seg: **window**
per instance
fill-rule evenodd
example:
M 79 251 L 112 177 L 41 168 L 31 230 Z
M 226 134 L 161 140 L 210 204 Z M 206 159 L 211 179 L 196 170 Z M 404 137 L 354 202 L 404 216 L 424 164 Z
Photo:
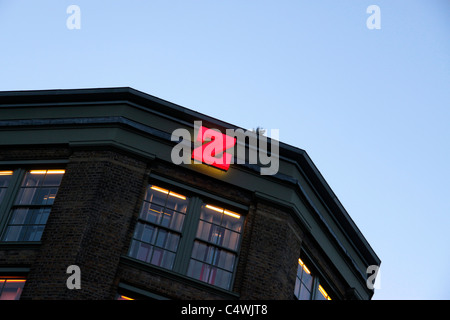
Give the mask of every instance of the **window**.
M 24 286 L 26 281 L 25 278 L 17 277 L 4 277 L 0 276 L 0 300 L 19 300 L 20 297 Z
M 1 205 L 2 201 L 4 198 L 8 187 L 12 176 L 13 175 L 13 171 L 0 171 L 0 203 Z
M 323 287 L 319 283 L 319 279 L 311 274 L 311 272 L 302 260 L 299 257 L 298 262 L 298 267 L 294 292 L 295 297 L 299 300 L 331 300 L 331 297 L 327 293 Z
M 63 175 L 65 170 L 30 170 L 25 172 L 18 170 L 16 177 L 23 175 L 22 183 L 17 191 L 17 194 L 10 208 L 5 208 L 5 212 L 10 212 L 9 219 L 1 239 L 3 241 L 38 241 L 40 240 L 58 190 Z M 0 180 L 0 197 L 7 192 L 3 189 L 8 188 L 9 180 L 4 178 L 12 175 L 2 174 Z M 2 171 L 2 173 L 9 172 L 13 171 Z
M 187 207 L 189 201 L 185 196 L 157 186 L 151 185 L 147 188 L 146 194 L 137 224 L 135 229 L 131 246 L 129 252 L 129 256 L 157 266 L 169 269 L 173 268 L 174 261 L 181 235 L 181 230 L 184 223 Z
M 244 218 L 241 214 L 206 202 L 194 195 L 190 197 L 180 193 L 154 185 L 149 185 L 146 194 L 134 232 L 128 254 L 131 257 L 159 267 L 167 269 L 230 291 L 237 261 Z
M 236 213 L 214 206 L 207 204 L 201 206 L 200 218 L 188 270 L 188 276 L 193 277 L 200 280 L 226 289 L 230 288 L 234 266 L 236 261 L 240 235 L 243 222 L 243 217 Z

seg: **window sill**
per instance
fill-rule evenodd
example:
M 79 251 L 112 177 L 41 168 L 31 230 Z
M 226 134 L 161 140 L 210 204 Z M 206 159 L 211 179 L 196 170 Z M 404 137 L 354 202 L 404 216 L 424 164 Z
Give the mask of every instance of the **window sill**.
M 171 280 L 181 282 L 185 284 L 213 294 L 220 295 L 226 299 L 231 300 L 238 299 L 240 295 L 238 293 L 226 290 L 192 278 L 186 276 L 175 272 L 171 270 L 166 269 L 151 265 L 136 259 L 126 256 L 121 256 L 121 262 L 125 265 L 132 267 L 154 274 L 167 278 Z M 126 279 L 122 279 L 120 280 L 126 281 Z

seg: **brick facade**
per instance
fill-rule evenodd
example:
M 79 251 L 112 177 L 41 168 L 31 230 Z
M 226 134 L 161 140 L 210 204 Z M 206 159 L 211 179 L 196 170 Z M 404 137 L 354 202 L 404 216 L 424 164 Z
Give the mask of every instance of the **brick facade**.
M 304 240 L 320 260 L 323 268 L 332 279 L 334 274 L 319 250 L 314 250 L 314 245 L 290 213 L 271 204 L 257 200 L 249 193 L 206 176 L 196 175 L 187 170 L 158 161 L 147 161 L 112 149 L 98 150 L 58 148 L 38 148 L 34 150 L 14 149 L 0 151 L 0 159 L 4 161 L 60 159 L 68 162 L 63 165 L 66 170 L 43 235 L 39 245 L 0 245 L 0 266 L 29 267 L 26 284 L 21 299 L 114 299 L 120 282 L 172 299 L 292 299 L 299 257 Z M 226 198 L 244 203 L 250 208 L 246 216 L 233 289 L 231 293 L 211 287 L 169 271 L 153 270 L 145 265 L 124 258 L 127 254 L 136 221 L 149 179 L 149 172 L 161 174 L 177 181 L 225 195 Z M 66 286 L 67 275 L 66 270 L 69 265 L 78 265 L 81 270 L 81 290 L 69 290 Z M 336 278 L 336 286 L 345 293 L 345 285 Z
M 370 299 L 374 291 L 366 286 L 366 268 L 381 262 L 304 150 L 282 143 L 270 152 L 280 162 L 276 175 L 266 176 L 260 174 L 261 164 L 235 163 L 226 172 L 206 165 L 174 164 L 171 155 L 176 142 L 171 134 L 176 129 L 187 130 L 189 137 L 182 143 L 189 148 L 195 138 L 195 121 L 201 121 L 204 126 L 222 131 L 242 128 L 126 87 L 110 88 L 0 92 L 0 165 L 3 197 L 0 206 L 0 276 L 27 276 L 21 299 L 114 299 L 118 293 L 150 298 L 189 299 L 295 299 L 297 272 L 304 259 L 314 275 L 313 289 L 320 299 L 319 282 L 334 299 Z M 141 217 L 141 208 L 146 194 L 161 200 L 162 195 L 147 193 L 150 183 L 189 197 L 189 210 L 179 213 L 146 210 Z M 199 218 L 208 210 L 206 204 L 217 206 L 222 220 L 228 210 L 236 213 L 239 221 L 227 222 L 229 229 Z M 51 173 L 61 175 L 57 169 L 65 169 L 57 194 L 46 186 L 32 186 L 41 178 L 30 175 Z M 81 289 L 67 289 L 66 282 L 71 275 L 65 272 L 72 265 L 79 266 L 81 271 Z M 175 249 L 165 248 L 166 238 L 154 249 L 150 234 L 156 239 L 162 229 L 176 239 Z M 185 216 L 183 230 L 158 225 L 165 214 L 166 222 Z M 158 267 L 142 261 L 152 259 L 156 250 L 160 264 L 167 249 L 171 255 L 168 265 Z M 23 190 L 31 190 L 24 203 L 13 203 L 13 199 Z M 246 155 L 255 147 L 248 141 L 240 141 L 235 147 L 244 146 Z M 136 226 L 147 231 L 146 239 L 137 239 Z M 196 234 L 198 226 L 211 226 L 204 234 Z M 51 212 L 47 221 L 37 223 L 34 218 L 43 219 L 51 206 Z M 27 177 L 30 189 L 21 187 L 23 177 Z M 225 254 L 207 256 L 208 250 L 217 250 Z M 160 189 L 167 192 L 166 203 L 180 201 L 172 199 L 168 190 Z M 43 173 L 30 173 L 28 170 L 49 169 Z M 219 259 L 229 259 L 221 265 L 221 270 L 217 270 Z M 208 213 L 210 219 L 217 221 L 218 216 Z M 11 221 L 12 212 L 19 222 Z M 200 254 L 200 245 L 208 249 Z M 45 228 L 41 238 L 40 229 L 45 223 Z M 215 285 L 202 282 L 212 280 Z M 15 283 L 24 283 L 22 278 Z

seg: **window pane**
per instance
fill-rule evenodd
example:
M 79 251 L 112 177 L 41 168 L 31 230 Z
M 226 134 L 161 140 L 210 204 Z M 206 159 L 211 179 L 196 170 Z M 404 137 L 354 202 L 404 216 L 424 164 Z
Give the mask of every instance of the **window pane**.
M 160 229 L 159 229 L 157 238 L 156 242 L 156 246 L 163 248 L 165 246 L 165 242 L 167 237 L 167 231 Z
M 229 230 L 224 230 L 224 233 L 222 239 L 221 245 L 230 249 L 236 251 L 238 247 L 240 234 Z
M 229 289 L 232 277 L 232 273 L 226 271 L 221 269 L 216 268 L 212 268 L 210 275 L 210 277 L 208 283 L 218 286 L 225 289 Z
M 225 210 L 225 214 L 223 216 L 221 225 L 227 228 L 240 233 L 243 223 L 244 216 L 240 216 L 238 219 L 236 216 L 232 216 L 228 214 L 227 215 Z
M 13 171 L 0 171 L 0 188 L 8 187 L 10 180 L 13 174 Z
M 164 251 L 163 258 L 161 262 L 160 266 L 165 268 L 168 269 L 172 269 L 175 258 L 175 253 L 168 251 Z
M 168 190 L 162 191 L 163 189 L 156 186 L 152 186 L 150 185 L 147 190 L 147 194 L 146 195 L 145 200 L 161 206 L 165 206 L 167 197 L 168 197 Z
M 212 206 L 207 205 L 203 205 L 201 211 L 200 219 L 201 219 L 208 222 L 220 225 L 222 213 L 217 211 L 211 208 L 217 208 Z
M 303 274 L 301 280 L 303 283 L 308 289 L 309 290 L 311 290 L 312 287 L 313 279 L 312 275 L 307 273 L 303 270 Z
M 199 221 L 198 229 L 197 232 L 196 236 L 201 239 L 206 240 L 208 241 L 210 237 L 211 227 L 212 225 L 209 223 L 203 221 Z
M 17 224 L 21 225 L 26 223 L 26 222 L 29 218 L 27 217 L 31 216 L 31 213 L 29 209 L 27 208 L 23 208 L 25 209 L 17 209 L 13 210 L 12 216 L 9 224 L 12 225 L 17 225 Z
M 35 209 L 34 212 L 33 218 L 31 222 L 31 223 L 45 225 L 48 219 L 51 209 L 52 208 L 42 208 L 38 209 Z
M 152 223 L 176 230 L 181 232 L 184 220 L 184 215 L 186 212 L 188 203 L 188 199 L 182 195 L 169 190 L 152 185 L 147 188 L 146 196 L 144 200 L 140 215 L 140 218 Z
M 41 188 L 40 187 L 39 192 L 35 198 L 33 199 L 33 203 L 31 204 L 42 205 L 52 205 L 56 196 L 57 190 L 59 189 L 55 188 Z
M 45 186 L 59 186 L 61 182 L 63 176 L 63 172 L 65 171 L 59 170 L 48 170 L 46 175 L 43 181 L 42 185 Z
M 144 202 L 144 204 L 141 211 L 141 218 L 147 221 L 154 223 L 159 223 L 160 217 L 164 207 L 151 203 Z
M 319 284 L 317 288 L 317 291 L 315 297 L 316 300 L 331 300 L 331 298 L 322 286 Z
M 180 239 L 179 235 L 178 235 L 174 233 L 169 233 L 168 236 L 165 246 L 165 248 L 171 251 L 176 252 L 176 251 L 178 247 L 179 239 Z
M 300 293 L 299 300 L 310 300 L 311 294 L 309 290 L 308 292 L 308 289 L 302 284 L 301 283 L 300 289 Z
M 207 238 L 204 240 L 206 240 L 211 243 L 214 244 L 222 245 L 223 237 L 223 229 L 216 225 L 212 225 L 210 231 Z
M 169 251 L 158 248 L 154 248 L 153 255 L 150 263 L 154 265 L 163 267 L 168 269 L 172 269 L 175 256 L 175 254 Z
M 168 209 L 165 209 L 165 213 L 171 216 L 169 227 L 172 229 L 179 231 L 181 231 L 184 221 L 184 219 L 185 215 L 181 213 L 175 212 L 177 211 L 172 211 Z
M 29 204 L 33 204 L 38 201 L 37 200 L 33 200 L 38 198 L 39 196 L 38 191 L 39 193 L 39 188 L 21 188 L 19 191 L 17 198 L 15 203 L 19 205 Z
M 33 171 L 28 171 L 25 176 L 23 183 L 22 182 L 22 187 L 35 187 L 41 184 L 45 176 L 46 170 L 31 170 Z
M 39 241 L 41 238 L 44 228 L 44 226 L 43 226 L 37 225 L 39 226 L 28 226 L 24 227 L 25 231 L 27 231 L 23 234 L 22 238 L 19 238 L 19 241 Z
M 22 226 L 10 226 L 7 228 L 2 240 L 5 241 L 19 241 L 20 236 L 26 231 Z
M 7 188 L 9 185 L 9 183 L 13 174 L 13 171 L 0 171 L 0 203 L 1 203 L 6 193 Z
M 297 276 L 296 279 L 295 285 L 294 292 L 295 297 L 299 298 L 300 282 L 299 278 Z
M 157 228 L 146 224 L 140 223 L 138 222 L 135 229 L 134 238 L 138 240 L 141 240 L 148 243 L 154 243 L 156 235 L 155 229 L 157 229 Z
M 214 265 L 216 265 L 221 268 L 231 271 L 233 270 L 235 258 L 235 254 L 222 250 L 217 250 L 215 258 Z
M 6 189 L 8 188 L 0 188 L 0 205 L 6 193 Z
M 166 208 L 174 210 L 180 212 L 185 213 L 187 208 L 188 201 L 185 198 L 184 200 L 177 195 L 169 193 L 169 196 L 167 200 L 166 207 Z
M 209 275 L 211 269 L 209 265 L 202 263 L 198 261 L 194 260 L 191 259 L 188 270 L 188 276 L 192 277 L 192 278 L 200 280 L 206 282 L 208 281 Z
M 149 244 L 133 240 L 130 249 L 129 256 L 145 262 L 149 262 L 150 260 L 153 249 L 153 246 L 149 245 Z
M 212 263 L 214 254 L 214 247 L 210 246 L 198 241 L 195 241 L 193 251 L 191 257 L 208 263 Z

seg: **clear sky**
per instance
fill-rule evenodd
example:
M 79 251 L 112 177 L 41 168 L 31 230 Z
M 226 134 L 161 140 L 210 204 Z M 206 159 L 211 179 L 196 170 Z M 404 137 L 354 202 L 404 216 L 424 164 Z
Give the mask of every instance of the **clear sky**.
M 357 225 L 381 259 L 381 288 L 375 291 L 374 299 L 450 299 L 450 17 L 450 0 L 426 0 L 340 0 L 271 0 L 124 0 L 108 1 L 56 0 L 50 1 L 0 0 L 0 90 L 23 90 L 128 86 L 245 128 L 279 129 L 280 141 L 306 150 Z M 80 29 L 69 29 L 66 23 L 70 15 L 65 11 L 72 3 L 80 8 Z M 371 4 L 380 7 L 380 29 L 369 29 L 365 22 L 373 15 L 365 11 Z

